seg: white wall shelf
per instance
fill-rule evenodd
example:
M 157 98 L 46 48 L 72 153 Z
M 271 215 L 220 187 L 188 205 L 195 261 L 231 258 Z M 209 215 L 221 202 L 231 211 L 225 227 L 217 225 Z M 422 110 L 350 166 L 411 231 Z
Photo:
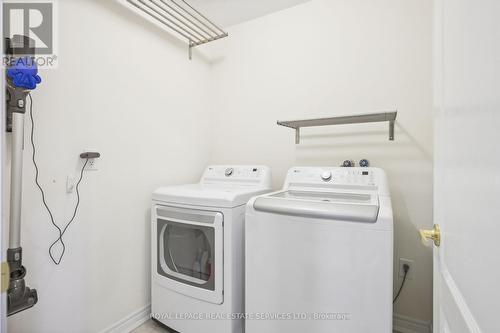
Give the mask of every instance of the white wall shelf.
M 394 126 L 397 115 L 397 111 L 392 111 L 388 112 L 373 113 L 353 115 L 322 118 L 287 121 L 278 121 L 277 124 L 283 126 L 291 128 L 295 130 L 295 143 L 300 144 L 300 128 L 305 127 L 330 126 L 331 125 L 357 124 L 375 122 L 382 122 L 389 121 L 389 140 L 394 141 Z

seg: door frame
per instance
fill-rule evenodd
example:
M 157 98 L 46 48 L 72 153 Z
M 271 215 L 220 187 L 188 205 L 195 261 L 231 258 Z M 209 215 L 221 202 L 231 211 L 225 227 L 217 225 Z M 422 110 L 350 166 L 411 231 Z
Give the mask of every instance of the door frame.
M 6 262 L 6 245 L 5 243 L 6 237 L 3 236 L 7 234 L 8 215 L 5 213 L 6 205 L 6 186 L 5 182 L 6 156 L 7 149 L 6 148 L 6 141 L 7 135 L 5 130 L 6 126 L 5 121 L 6 117 L 5 100 L 5 71 L 2 67 L 0 77 L 1 82 L 0 87 L 1 104 L 0 123 L 1 138 L 0 139 L 0 159 L 1 163 L 0 196 L 1 223 L 0 230 L 0 263 Z M 7 292 L 2 292 L 0 295 L 0 333 L 8 332 L 6 323 L 7 315 Z M 4 54 L 4 43 L 2 39 L 0 50 L 2 57 Z M 3 17 L 3 6 L 0 6 L 0 17 Z

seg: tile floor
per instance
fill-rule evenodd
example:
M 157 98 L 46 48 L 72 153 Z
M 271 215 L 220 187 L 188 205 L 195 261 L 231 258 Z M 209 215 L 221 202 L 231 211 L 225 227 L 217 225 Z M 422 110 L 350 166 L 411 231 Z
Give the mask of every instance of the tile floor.
M 149 320 L 131 332 L 132 333 L 175 333 L 175 331 L 172 331 L 165 328 L 152 320 Z

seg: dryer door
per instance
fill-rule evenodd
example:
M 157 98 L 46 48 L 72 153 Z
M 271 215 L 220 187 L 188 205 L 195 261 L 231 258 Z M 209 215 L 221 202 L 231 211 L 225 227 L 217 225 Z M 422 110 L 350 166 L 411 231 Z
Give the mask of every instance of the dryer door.
M 152 250 L 156 252 L 156 281 L 161 285 L 177 292 L 213 303 L 221 304 L 223 299 L 223 215 L 218 212 L 214 212 L 165 206 L 156 206 L 154 210 L 154 222 L 156 229 L 156 249 Z

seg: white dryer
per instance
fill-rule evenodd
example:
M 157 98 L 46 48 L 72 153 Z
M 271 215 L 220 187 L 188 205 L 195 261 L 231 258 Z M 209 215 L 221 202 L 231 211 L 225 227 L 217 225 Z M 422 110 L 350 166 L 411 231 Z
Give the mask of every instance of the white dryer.
M 243 320 L 241 315 L 244 304 L 243 296 L 244 282 L 244 227 L 245 205 L 251 197 L 271 191 L 271 177 L 269 168 L 262 166 L 210 166 L 205 170 L 200 183 L 160 188 L 153 193 L 152 212 L 152 284 L 151 288 L 152 308 L 152 317 L 165 325 L 182 333 L 236 333 L 243 332 Z
M 248 201 L 245 226 L 246 251 L 245 272 L 245 289 L 246 333 L 275 333 L 279 332 L 296 333 L 310 332 L 319 333 L 364 333 L 368 332 L 387 333 L 392 332 L 393 254 L 393 219 L 390 195 L 384 170 L 374 168 L 337 168 L 295 167 L 289 171 L 282 191 L 259 196 Z

